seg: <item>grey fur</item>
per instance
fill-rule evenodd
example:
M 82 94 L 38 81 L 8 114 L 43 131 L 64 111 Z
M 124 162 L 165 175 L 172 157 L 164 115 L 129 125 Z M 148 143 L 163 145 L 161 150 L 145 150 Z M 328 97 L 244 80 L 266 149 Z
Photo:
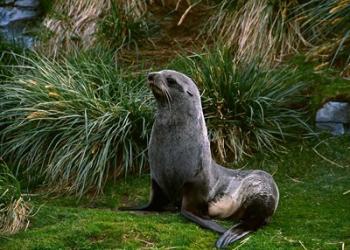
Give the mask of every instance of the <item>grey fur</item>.
M 209 141 L 200 99 L 200 94 L 196 85 L 190 78 L 183 74 L 172 70 L 164 70 L 148 74 L 149 84 L 157 100 L 157 111 L 149 145 L 149 159 L 153 188 L 150 204 L 142 210 L 158 210 L 167 203 L 180 207 L 183 215 L 203 227 L 211 229 L 219 233 L 226 231 L 217 242 L 217 247 L 223 247 L 241 238 L 265 224 L 276 210 L 279 197 L 278 189 L 271 175 L 263 171 L 257 170 L 245 171 L 228 169 L 219 165 L 212 159 Z M 223 229 L 220 225 L 209 219 L 213 217 L 239 219 L 240 223 L 227 230 Z

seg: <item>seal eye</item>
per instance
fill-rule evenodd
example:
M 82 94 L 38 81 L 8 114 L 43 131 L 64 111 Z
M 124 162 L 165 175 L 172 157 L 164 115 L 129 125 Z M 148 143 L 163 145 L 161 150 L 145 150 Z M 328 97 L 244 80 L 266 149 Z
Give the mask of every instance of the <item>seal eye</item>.
M 170 85 L 176 85 L 177 83 L 175 79 L 171 78 L 167 77 L 169 78 L 166 78 L 166 80 L 169 86 Z

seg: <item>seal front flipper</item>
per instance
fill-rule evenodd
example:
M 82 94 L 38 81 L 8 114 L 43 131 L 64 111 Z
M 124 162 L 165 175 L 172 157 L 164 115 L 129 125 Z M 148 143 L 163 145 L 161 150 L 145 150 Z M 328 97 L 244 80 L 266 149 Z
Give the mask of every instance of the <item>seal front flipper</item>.
M 181 214 L 186 218 L 199 225 L 204 228 L 209 229 L 221 234 L 227 230 L 214 221 L 202 217 L 207 217 L 208 213 L 208 205 L 205 201 L 205 190 L 200 183 L 196 182 L 189 182 L 184 185 L 183 190 L 183 195 L 181 209 Z
M 123 211 L 158 211 L 171 210 L 169 204 L 170 204 L 169 200 L 161 189 L 157 183 L 157 182 L 152 179 L 151 190 L 151 197 L 149 203 L 146 205 L 141 206 L 137 207 L 119 207 L 118 210 Z
M 247 229 L 242 223 L 239 223 L 232 227 L 228 230 L 217 240 L 216 245 L 217 248 L 223 248 L 232 243 L 244 237 L 253 231 Z

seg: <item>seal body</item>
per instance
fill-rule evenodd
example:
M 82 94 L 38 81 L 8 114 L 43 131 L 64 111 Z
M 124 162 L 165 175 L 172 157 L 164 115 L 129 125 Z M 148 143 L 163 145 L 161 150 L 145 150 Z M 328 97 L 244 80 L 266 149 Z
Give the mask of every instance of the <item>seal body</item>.
M 190 108 L 186 108 L 186 105 L 181 105 L 168 107 L 167 103 L 159 105 L 152 131 L 149 147 L 149 161 L 151 169 L 151 176 L 162 188 L 169 199 L 179 205 L 182 199 L 182 189 L 184 185 L 191 177 L 195 176 L 200 169 L 202 164 L 203 144 L 205 143 L 202 139 L 206 132 L 203 128 L 204 121 L 202 116 L 198 115 L 197 110 L 201 109 L 200 103 L 193 102 Z M 180 117 L 173 114 L 182 114 Z
M 180 209 L 182 215 L 201 226 L 222 234 L 216 244 L 219 248 L 224 247 L 266 224 L 270 219 L 277 207 L 279 198 L 278 188 L 271 175 L 261 170 L 247 170 L 247 171 L 228 169 L 221 166 L 212 159 L 208 137 L 198 89 L 194 82 L 184 74 L 169 69 L 157 72 L 149 73 L 148 78 L 150 87 L 156 99 L 157 111 L 153 125 L 149 147 L 149 160 L 151 171 L 152 184 L 150 202 L 146 205 L 132 210 L 160 211 L 170 209 Z M 210 218 L 234 218 L 239 220 L 238 224 L 227 230 Z

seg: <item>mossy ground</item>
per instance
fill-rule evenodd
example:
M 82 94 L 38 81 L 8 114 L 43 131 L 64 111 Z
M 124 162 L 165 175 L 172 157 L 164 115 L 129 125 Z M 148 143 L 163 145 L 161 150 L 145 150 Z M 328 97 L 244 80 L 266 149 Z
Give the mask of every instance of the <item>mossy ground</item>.
M 230 248 L 251 249 L 347 249 L 350 245 L 350 163 L 349 144 L 350 136 L 340 138 L 330 138 L 307 144 L 291 144 L 288 148 L 287 152 L 278 156 L 258 156 L 246 162 L 246 168 L 257 168 L 264 169 L 274 174 L 280 190 L 280 203 L 277 212 L 269 225 L 253 234 L 244 240 L 235 244 Z M 83 199 L 78 202 L 72 197 L 58 198 L 36 197 L 32 199 L 38 210 L 27 230 L 14 236 L 0 238 L 0 249 L 159 249 L 213 249 L 218 235 L 187 221 L 177 213 L 134 213 L 117 211 L 118 206 L 124 204 L 139 204 L 147 201 L 149 190 L 149 176 L 144 175 L 137 178 L 129 178 L 120 182 L 116 185 L 110 185 L 103 196 L 92 201 Z M 225 222 L 226 227 L 232 222 Z

